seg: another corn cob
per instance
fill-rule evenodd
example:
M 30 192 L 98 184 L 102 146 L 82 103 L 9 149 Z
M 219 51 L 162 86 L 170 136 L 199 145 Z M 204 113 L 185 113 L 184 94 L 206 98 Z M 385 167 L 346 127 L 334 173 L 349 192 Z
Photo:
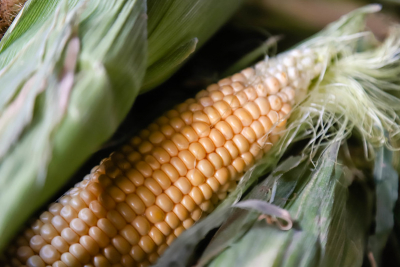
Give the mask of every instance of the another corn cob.
M 51 266 L 55 267 L 76 266 L 147 266 L 155 262 L 174 239 L 203 216 L 211 212 L 218 203 L 226 197 L 227 193 L 235 189 L 238 180 L 279 138 L 279 132 L 283 130 L 292 107 L 296 100 L 308 87 L 312 79 L 320 73 L 322 68 L 317 51 L 304 49 L 294 50 L 272 59 L 263 61 L 256 65 L 210 86 L 198 93 L 195 99 L 190 99 L 170 110 L 106 159 L 56 203 L 50 205 L 49 210 L 45 212 L 11 244 L 5 255 L 5 266 Z

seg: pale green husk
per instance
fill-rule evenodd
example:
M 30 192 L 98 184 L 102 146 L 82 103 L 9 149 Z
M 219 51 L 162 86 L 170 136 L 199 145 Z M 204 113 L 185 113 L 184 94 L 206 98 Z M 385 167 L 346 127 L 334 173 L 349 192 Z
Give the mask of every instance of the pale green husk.
M 0 248 L 2 248 L 31 213 L 49 198 L 60 187 L 79 165 L 111 135 L 127 113 L 139 90 L 144 73 L 146 48 L 146 7 L 144 1 L 41 1 L 33 0 L 28 2 L 12 27 L 0 44 L 0 126 Z
M 220 237 L 219 241 L 213 240 L 196 266 L 262 266 L 300 266 L 361 266 L 365 249 L 371 205 L 365 202 L 365 207 L 356 208 L 364 201 L 348 192 L 353 176 L 359 174 L 353 166 L 341 166 L 344 158 L 338 155 L 338 147 L 351 136 L 363 144 L 365 155 L 361 155 L 364 160 L 375 158 L 374 148 L 398 149 L 392 146 L 399 137 L 399 114 L 400 100 L 388 93 L 399 90 L 400 60 L 400 26 L 394 27 L 390 35 L 383 44 L 379 44 L 373 37 L 372 33 L 365 31 L 365 15 L 379 10 L 379 6 L 371 5 L 355 11 L 329 26 L 323 31 L 295 47 L 318 49 L 325 60 L 323 73 L 313 81 L 308 90 L 308 94 L 294 107 L 290 115 L 286 130 L 282 134 L 282 138 L 257 165 L 245 173 L 235 191 L 209 216 L 182 234 L 162 256 L 157 266 L 186 266 L 190 260 L 197 245 L 211 229 L 219 226 L 226 220 L 220 231 L 225 231 Z M 285 176 L 290 180 L 276 182 L 266 179 L 267 186 L 258 186 L 265 196 L 267 188 L 274 195 L 282 189 L 285 195 L 280 196 L 278 200 L 295 198 L 287 206 L 285 202 L 280 202 L 279 206 L 288 208 L 294 219 L 304 226 L 288 234 L 270 226 L 266 229 L 262 222 L 253 225 L 259 213 L 253 214 L 251 219 L 240 213 L 233 215 L 234 221 L 227 220 L 228 216 L 235 210 L 230 207 L 239 200 L 247 189 L 256 182 L 261 175 L 274 170 L 275 179 Z M 302 144 L 299 157 L 291 159 L 274 169 L 280 158 L 296 144 Z M 305 184 L 297 190 L 296 195 L 292 194 L 298 180 Z M 389 171 L 391 180 L 396 179 L 397 174 L 392 167 Z M 388 200 L 393 207 L 398 195 Z M 366 218 L 365 223 L 358 221 L 360 216 Z M 388 227 L 384 227 L 383 234 L 387 237 Z M 306 169 L 290 170 L 301 165 Z M 225 232 L 232 222 L 233 228 Z M 315 173 L 308 173 L 315 166 Z M 379 243 L 376 250 L 382 249 Z M 367 191 L 365 201 L 369 200 Z M 315 221 L 319 217 L 321 222 Z
M 239 7 L 245 1 L 242 0 L 156 0 L 148 1 L 148 12 L 149 18 L 148 29 L 149 33 L 148 40 L 148 58 L 146 75 L 141 89 L 141 93 L 148 91 L 161 83 L 172 75 L 195 49 L 201 47 L 227 20 Z
M 31 214 L 54 194 L 89 156 L 97 150 L 115 131 L 130 109 L 137 95 L 144 90 L 144 83 L 147 91 L 169 77 L 199 45 L 203 44 L 228 18 L 238 7 L 242 0 L 220 0 L 215 6 L 226 11 L 221 16 L 217 10 L 208 11 L 214 0 L 106 0 L 29 0 L 14 21 L 0 43 L 0 251 Z
M 244 229 L 222 242 L 222 238 L 227 236 L 229 229 L 226 228 L 218 233 L 210 246 L 203 256 L 202 263 L 211 259 L 209 266 L 291 266 L 345 266 L 361 266 L 370 224 L 372 205 L 370 193 L 366 188 L 350 187 L 356 176 L 360 176 L 361 171 L 346 163 L 343 153 L 339 154 L 339 143 L 330 146 L 321 156 L 315 169 L 307 157 L 292 157 L 282 163 L 286 167 L 283 173 L 275 172 L 251 192 L 249 198 L 261 199 L 288 210 L 294 222 L 294 227 L 286 231 L 275 225 L 268 224 L 265 220 L 258 220 L 259 213 L 248 211 L 244 212 L 239 210 L 233 214 L 241 212 L 242 216 L 228 224 L 228 228 L 237 227 L 241 224 Z M 210 255 L 211 249 L 222 252 L 214 258 Z M 263 188 L 273 189 L 273 195 L 263 193 Z

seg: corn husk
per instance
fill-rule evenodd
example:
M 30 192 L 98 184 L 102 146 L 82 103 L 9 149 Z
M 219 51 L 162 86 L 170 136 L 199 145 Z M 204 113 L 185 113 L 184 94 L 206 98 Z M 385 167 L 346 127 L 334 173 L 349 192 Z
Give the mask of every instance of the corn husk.
M 359 156 L 350 152 L 355 149 L 342 145 L 339 153 L 339 142 L 326 149 L 315 167 L 307 158 L 293 157 L 286 160 L 265 180 L 251 191 L 247 199 L 259 199 L 283 208 L 290 214 L 290 229 L 286 227 L 288 223 L 277 220 L 273 222 L 264 219 L 263 214 L 272 215 L 268 210 L 261 210 L 255 206 L 248 206 L 246 211 L 236 210 L 217 233 L 203 255 L 198 265 L 219 266 L 274 266 L 278 264 L 282 266 L 361 266 L 367 253 L 380 266 L 380 258 L 393 225 L 393 208 L 397 198 L 398 174 L 391 165 L 392 152 L 386 148 L 376 151 L 376 159 L 372 161 L 365 160 L 360 163 Z M 376 198 L 370 183 L 373 179 L 377 183 Z M 374 205 L 378 209 L 374 218 L 372 213 Z M 375 232 L 371 235 L 370 229 L 374 222 Z M 268 188 L 269 193 L 265 193 Z
M 197 48 L 201 47 L 223 24 L 239 7 L 245 1 L 241 0 L 192 0 L 188 1 L 180 0 L 154 1 L 148 1 L 148 10 L 149 20 L 148 27 L 149 35 L 148 39 L 149 45 L 147 66 L 147 70 L 141 91 L 141 93 L 145 92 L 158 85 L 171 76 L 185 61 L 190 54 Z
M 139 90 L 144 73 L 146 46 L 146 37 L 145 2 L 138 1 L 29 1 L 5 36 L 0 44 L 0 92 L 1 96 L 0 165 L 0 247 L 3 247 L 29 215 L 53 194 L 85 159 L 103 142 L 111 135 L 125 115 Z M 132 39 L 126 39 L 130 35 Z
M 382 266 L 382 254 L 387 243 L 390 235 L 394 228 L 395 224 L 395 205 L 398 200 L 399 176 L 398 172 L 392 167 L 393 156 L 393 152 L 384 148 L 380 148 L 376 152 L 376 157 L 375 159 L 373 176 L 376 187 L 375 191 L 376 193 L 376 208 L 375 221 L 374 234 L 368 238 L 368 248 L 374 260 L 378 266 Z
M 371 190 L 361 185 L 357 185 L 354 181 L 362 175 L 361 171 L 343 163 L 343 156 L 338 155 L 339 142 L 328 149 L 321 155 L 318 165 L 314 168 L 307 159 L 294 168 L 286 161 L 281 164 L 289 164 L 289 170 L 282 174 L 274 173 L 263 183 L 256 187 L 248 197 L 252 199 L 260 199 L 284 208 L 290 213 L 293 225 L 289 230 L 279 223 L 269 223 L 260 216 L 260 211 L 251 207 L 244 211 L 237 211 L 231 217 L 239 220 L 230 220 L 229 224 L 224 228 L 225 232 L 218 233 L 208 249 L 204 254 L 199 266 L 203 266 L 209 251 L 213 249 L 221 250 L 218 244 L 224 234 L 226 237 L 230 227 L 237 227 L 237 221 L 248 226 L 247 231 L 235 236 L 222 244 L 226 249 L 211 261 L 210 266 L 226 266 L 221 263 L 231 266 L 274 266 L 278 264 L 282 266 L 361 266 L 363 259 L 369 228 L 371 223 L 372 203 Z M 272 196 L 265 193 L 265 188 L 276 189 Z
M 217 12 L 209 13 L 207 9 L 213 1 L 188 1 L 124 0 L 101 1 L 97 0 L 29 0 L 17 16 L 0 43 L 0 238 L 0 251 L 31 214 L 54 194 L 89 156 L 98 149 L 115 131 L 130 109 L 141 89 L 147 69 L 147 81 L 157 80 L 152 86 L 160 83 L 171 75 L 194 50 L 208 38 L 223 24 L 239 5 L 240 1 L 220 1 L 218 5 L 226 10 L 223 16 L 216 16 Z

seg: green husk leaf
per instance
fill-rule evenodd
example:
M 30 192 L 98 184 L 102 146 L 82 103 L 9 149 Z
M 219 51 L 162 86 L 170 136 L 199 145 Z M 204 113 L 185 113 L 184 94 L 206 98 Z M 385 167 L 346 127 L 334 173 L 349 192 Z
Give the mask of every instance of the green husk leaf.
M 61 1 L 59 0 L 51 0 L 47 1 L 28 1 L 17 16 L 1 41 L 0 46 L 1 57 L 0 58 L 0 69 L 2 69 L 10 63 L 24 47 L 28 49 L 27 43 L 32 42 L 38 31 L 48 19 L 54 15 L 54 13 Z M 76 5 L 78 0 L 70 1 L 71 7 Z
M 272 173 L 246 196 L 245 200 L 250 199 L 262 199 L 267 200 L 279 207 L 283 207 L 292 194 L 299 180 L 298 177 L 305 171 L 308 166 L 306 158 L 299 156 L 294 157 L 290 157 L 277 166 Z M 238 240 L 248 232 L 256 222 L 259 215 L 255 212 L 240 210 L 236 210 L 231 216 L 227 218 L 225 222 L 218 231 L 202 255 L 198 263 L 199 267 L 205 265 Z
M 168 78 L 170 74 L 163 72 L 167 69 L 173 71 L 177 70 L 180 66 L 195 50 L 198 42 L 198 38 L 194 38 L 183 44 L 181 46 L 176 48 L 171 54 L 166 55 L 162 58 L 155 64 L 149 67 L 146 72 L 146 78 L 149 82 L 147 84 L 143 84 L 143 87 L 150 89 L 161 83 Z M 142 89 L 142 93 L 144 92 Z
M 147 73 L 141 91 L 142 94 L 160 84 L 167 79 L 180 67 L 181 67 L 190 54 L 203 45 L 233 14 L 243 2 L 243 0 L 223 0 L 219 1 L 207 0 L 192 0 L 188 1 L 184 0 L 148 0 L 148 50 Z M 11 43 L 15 48 L 24 46 L 24 40 L 31 38 L 35 31 L 25 32 L 28 29 L 35 27 L 35 22 L 46 21 L 56 8 L 60 0 L 47 0 L 30 7 L 30 2 L 29 0 L 6 34 L 11 36 L 8 41 L 3 42 L 3 46 L 8 47 Z M 78 2 L 83 0 L 69 0 L 69 5 L 74 6 Z M 43 16 L 27 15 L 20 17 L 24 13 L 36 14 L 39 12 Z M 14 55 L 12 51 L 8 59 L 11 60 Z M 13 29 L 18 20 L 18 29 Z M 25 37 L 17 41 L 21 35 Z M 172 58 L 174 62 L 168 62 Z M 224 13 L 219 11 L 224 9 Z M 2 67 L 0 59 L 0 68 Z
M 369 238 L 369 248 L 373 254 L 375 260 L 381 267 L 381 256 L 384 248 L 394 227 L 394 209 L 396 202 L 398 199 L 398 187 L 399 183 L 398 178 L 398 174 L 392 166 L 392 156 L 393 152 L 381 146 L 376 153 L 374 172 L 374 179 L 376 186 L 376 203 L 375 228 L 374 235 Z
M 146 58 L 146 38 L 145 1 L 140 0 L 134 1 L 50 1 L 30 0 L 26 5 L 0 43 L 0 94 L 6 96 L 0 105 L 0 121 L 4 127 L 0 131 L 0 251 L 28 216 L 60 188 L 86 158 L 111 136 L 130 108 L 139 90 L 144 73 Z M 23 70 L 19 75 L 18 69 Z
M 368 204 L 368 198 L 364 194 L 358 194 L 348 188 L 354 177 L 354 171 L 344 165 L 341 161 L 337 162 L 339 143 L 326 150 L 320 158 L 318 165 L 311 173 L 305 170 L 312 166 L 310 160 L 305 160 L 301 165 L 286 173 L 279 180 L 281 185 L 289 182 L 289 192 L 293 192 L 293 179 L 297 182 L 296 188 L 290 198 L 285 198 L 283 205 L 290 213 L 297 224 L 290 230 L 286 231 L 281 230 L 276 226 L 267 224 L 264 220 L 257 220 L 260 214 L 255 212 L 249 212 L 248 221 L 253 221 L 253 225 L 243 236 L 228 244 L 225 250 L 213 259 L 200 261 L 199 266 L 321 266 L 361 266 L 365 244 L 370 223 L 366 218 L 370 217 L 371 208 Z M 231 227 L 238 222 L 242 223 L 243 214 L 233 214 L 229 223 Z M 272 200 L 265 192 L 264 195 L 258 194 L 264 200 L 273 202 L 277 199 L 283 199 L 279 197 Z M 266 183 L 257 186 L 252 192 L 265 191 Z M 227 229 L 225 236 L 236 232 Z M 299 175 L 294 176 L 296 168 Z M 364 207 L 359 207 L 360 203 L 364 203 Z M 274 179 L 268 178 L 265 183 Z M 278 185 L 277 190 L 282 186 Z M 218 239 L 218 232 L 215 238 Z
M 153 88 L 169 77 L 181 66 L 185 58 L 182 54 L 181 61 L 178 65 L 172 64 L 167 68 L 163 68 L 155 67 L 159 64 L 163 65 L 176 50 L 184 46 L 196 38 L 198 41 L 196 45 L 196 49 L 200 48 L 227 20 L 238 8 L 243 2 L 243 0 L 193 0 L 189 1 L 185 0 L 167 0 L 163 1 L 149 1 L 148 7 L 149 21 L 148 25 L 149 33 L 148 39 L 149 45 L 147 67 L 149 69 L 158 69 L 158 72 L 153 71 L 146 73 L 141 93 L 145 92 Z M 192 50 L 188 48 L 183 54 L 187 57 Z

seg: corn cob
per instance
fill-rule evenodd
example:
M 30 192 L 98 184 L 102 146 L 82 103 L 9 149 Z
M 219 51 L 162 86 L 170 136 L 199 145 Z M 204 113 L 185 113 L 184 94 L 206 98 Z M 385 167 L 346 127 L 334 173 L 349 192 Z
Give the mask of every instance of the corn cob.
M 176 237 L 208 213 L 236 187 L 239 178 L 278 141 L 279 135 L 284 129 L 293 104 L 302 98 L 310 83 L 322 70 L 321 57 L 317 50 L 297 49 L 259 63 L 253 68 L 249 68 L 209 86 L 190 99 L 166 113 L 94 168 L 85 178 L 56 202 L 51 204 L 45 212 L 11 244 L 5 255 L 5 266 L 51 266 L 55 267 L 76 266 L 147 266 L 155 262 Z

